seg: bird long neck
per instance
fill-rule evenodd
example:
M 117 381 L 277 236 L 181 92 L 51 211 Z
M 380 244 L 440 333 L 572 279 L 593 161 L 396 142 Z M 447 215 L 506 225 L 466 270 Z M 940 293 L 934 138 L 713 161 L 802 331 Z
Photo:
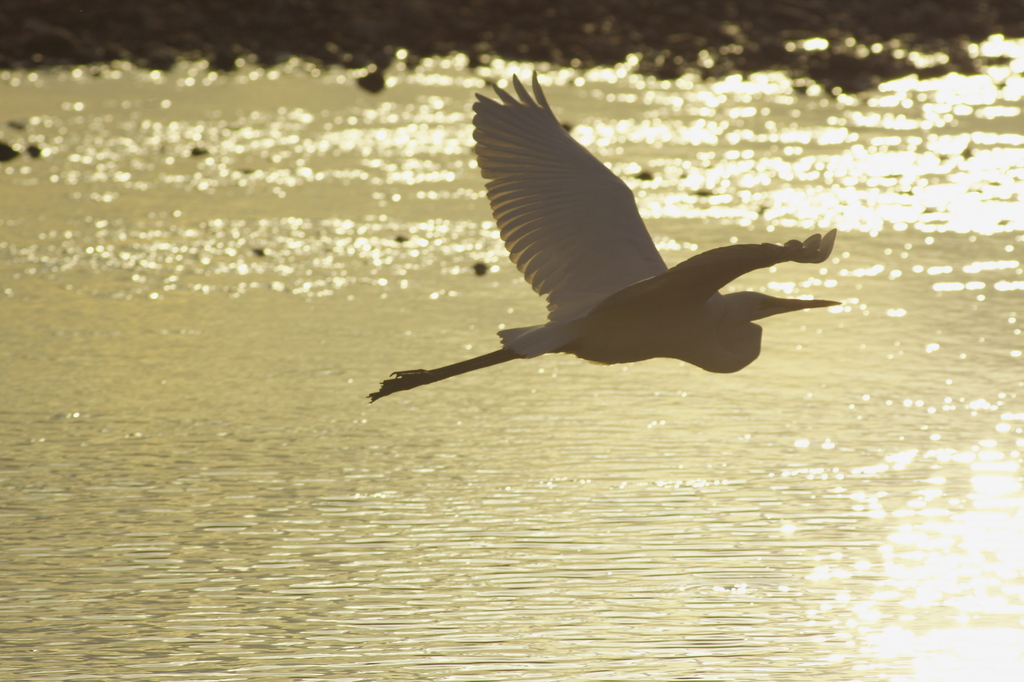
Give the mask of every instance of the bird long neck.
M 371 402 L 393 393 L 440 381 L 454 376 L 510 361 L 521 357 L 509 349 L 503 348 L 496 351 L 470 359 L 432 370 L 412 370 L 395 372 L 392 377 L 382 382 L 380 390 L 369 395 Z
M 759 325 L 736 318 L 730 314 L 726 296 L 716 293 L 705 302 L 703 312 L 707 330 L 691 338 L 687 357 L 680 358 L 707 371 L 718 373 L 731 373 L 739 371 L 757 359 L 760 353 L 763 329 Z
M 709 369 L 709 371 L 724 373 L 736 372 L 746 367 L 759 357 L 763 330 L 760 326 L 752 322 L 747 322 L 731 326 L 720 334 L 720 346 L 725 352 L 720 359 L 720 365 L 723 369 Z

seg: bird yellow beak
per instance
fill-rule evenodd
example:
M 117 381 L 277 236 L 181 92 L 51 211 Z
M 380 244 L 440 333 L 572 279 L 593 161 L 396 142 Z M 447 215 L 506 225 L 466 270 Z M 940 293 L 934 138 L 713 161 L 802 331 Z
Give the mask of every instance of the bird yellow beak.
M 841 305 L 839 302 L 826 300 L 810 299 L 775 299 L 775 304 L 785 309 L 786 312 L 813 308 L 831 307 Z
M 753 320 L 760 319 L 784 313 L 792 312 L 805 309 L 829 307 L 840 305 L 840 303 L 834 301 L 813 299 L 794 299 L 765 296 L 762 300 L 762 308 L 760 312 L 755 314 L 750 318 Z

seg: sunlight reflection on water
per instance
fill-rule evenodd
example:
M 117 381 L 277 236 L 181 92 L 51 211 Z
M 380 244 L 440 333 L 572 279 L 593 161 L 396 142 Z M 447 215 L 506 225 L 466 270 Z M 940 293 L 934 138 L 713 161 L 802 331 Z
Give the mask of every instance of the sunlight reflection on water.
M 1016 680 L 1024 666 L 1024 497 L 1021 492 L 1021 333 L 1024 43 L 994 39 L 973 49 L 990 62 L 980 75 L 894 81 L 861 96 L 802 94 L 781 74 L 658 83 L 619 68 L 545 73 L 549 101 L 574 134 L 625 179 L 668 262 L 732 241 L 775 241 L 839 227 L 836 257 L 819 268 L 789 266 L 751 274 L 736 286 L 791 296 L 826 293 L 844 307 L 767 325 L 764 358 L 737 376 L 710 376 L 668 360 L 603 369 L 559 356 L 498 368 L 365 406 L 361 398 L 393 369 L 446 362 L 494 347 L 494 329 L 540 321 L 543 308 L 506 260 L 471 152 L 472 94 L 528 66 L 498 63 L 471 73 L 457 57 L 393 73 L 383 97 L 362 93 L 344 74 L 297 63 L 221 76 L 187 64 L 168 74 L 121 68 L 0 74 L 10 125 L 4 141 L 42 151 L 4 164 L 0 175 L 4 393 L 0 413 L 5 509 L 5 667 L 21 679 L 170 678 L 448 679 L 941 680 Z

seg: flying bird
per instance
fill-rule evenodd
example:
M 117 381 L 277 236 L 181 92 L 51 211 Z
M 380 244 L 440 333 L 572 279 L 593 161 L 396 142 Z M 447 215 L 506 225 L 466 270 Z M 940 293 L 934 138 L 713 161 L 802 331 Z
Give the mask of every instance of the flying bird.
M 400 371 L 383 381 L 379 390 L 368 396 L 371 402 L 388 395 L 516 359 L 536 357 L 548 353 L 568 353 L 599 364 L 631 363 L 658 357 L 679 359 L 711 372 L 730 373 L 743 369 L 760 355 L 762 330 L 754 321 L 785 312 L 840 305 L 835 301 L 779 298 L 757 292 L 719 293 L 720 289 L 747 272 L 785 262 L 822 263 L 830 256 L 837 230 L 779 244 L 735 244 L 700 253 L 671 268 L 666 266 L 643 222 L 628 186 L 566 132 L 554 115 L 534 73 L 532 98 L 517 77 L 512 78 L 518 100 L 495 85 L 498 101 L 479 95 L 474 107 L 475 149 L 491 207 L 510 258 L 535 291 L 548 300 L 548 321 L 543 324 L 500 331 L 501 349 L 437 369 Z

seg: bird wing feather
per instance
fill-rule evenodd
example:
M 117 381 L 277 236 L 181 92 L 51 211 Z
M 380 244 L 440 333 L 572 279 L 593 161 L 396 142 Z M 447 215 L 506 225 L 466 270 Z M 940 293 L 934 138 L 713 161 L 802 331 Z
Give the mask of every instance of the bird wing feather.
M 837 232 L 835 228 L 824 235 L 814 234 L 803 241 L 791 240 L 784 244 L 739 244 L 716 248 L 694 256 L 663 273 L 633 285 L 605 299 L 596 309 L 618 305 L 631 301 L 643 300 L 647 305 L 662 303 L 680 305 L 696 305 L 704 302 L 720 289 L 738 277 L 753 270 L 772 266 L 783 262 L 822 263 L 830 256 Z
M 500 102 L 480 95 L 474 106 L 475 149 L 494 216 L 511 259 L 535 291 L 548 299 L 549 319 L 561 322 L 581 316 L 610 295 L 637 282 L 665 272 L 667 268 L 637 210 L 634 198 L 628 186 L 567 133 L 552 113 L 534 73 L 533 99 L 516 76 L 512 81 L 519 100 L 495 86 Z

